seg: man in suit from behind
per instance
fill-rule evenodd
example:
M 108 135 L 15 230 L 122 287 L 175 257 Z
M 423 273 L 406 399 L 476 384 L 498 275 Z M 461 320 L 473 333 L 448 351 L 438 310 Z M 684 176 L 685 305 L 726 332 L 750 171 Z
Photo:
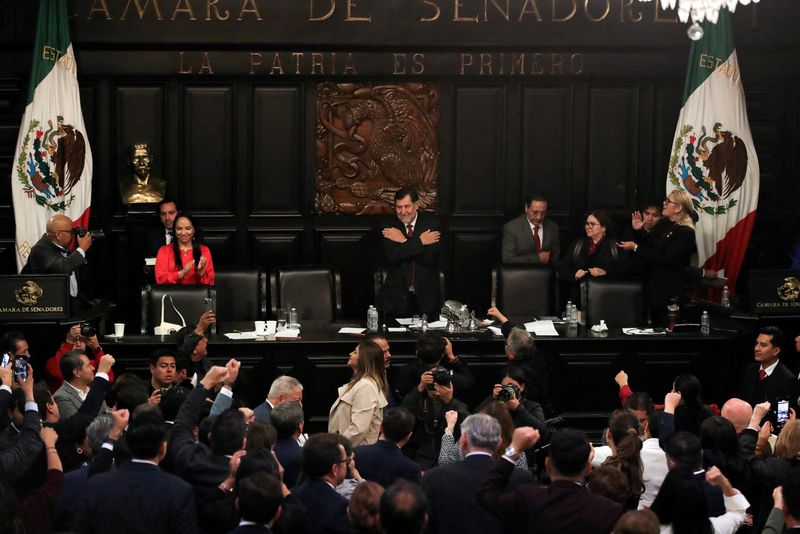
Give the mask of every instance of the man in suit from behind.
M 535 194 L 528 197 L 523 205 L 524 213 L 504 225 L 502 243 L 502 264 L 554 264 L 558 262 L 560 254 L 559 227 L 555 222 L 547 218 L 548 203 L 547 198 L 541 195 Z
M 229 534 L 272 534 L 271 526 L 281 516 L 283 500 L 281 482 L 273 476 L 264 472 L 257 472 L 238 483 L 236 503 L 236 507 L 240 513 L 241 519 L 238 527 Z
M 95 376 L 95 370 L 94 365 L 83 350 L 74 350 L 62 357 L 60 364 L 60 370 L 65 381 L 55 393 L 53 397 L 58 406 L 61 418 L 67 418 L 77 413 L 88 393 Z M 104 373 L 107 380 L 110 367 L 108 363 L 102 368 L 97 373 Z M 105 403 L 100 408 L 101 413 L 105 408 Z M 91 415 L 96 417 L 96 413 Z
M 380 438 L 375 444 L 358 446 L 354 450 L 356 468 L 364 479 L 377 483 L 386 488 L 399 479 L 405 479 L 416 483 L 420 482 L 420 466 L 404 455 L 401 449 L 410 440 L 415 423 L 414 415 L 407 409 L 400 406 L 387 411 L 383 418 Z
M 773 326 L 768 326 L 761 329 L 757 337 L 754 349 L 754 362 L 746 366 L 743 371 L 740 389 L 741 398 L 753 406 L 765 401 L 769 402 L 774 406 L 777 400 L 789 399 L 793 407 L 797 410 L 796 398 L 797 380 L 793 373 L 779 360 L 785 339 L 785 334 L 780 328 Z
M 401 479 L 392 484 L 381 496 L 379 507 L 379 520 L 384 534 L 420 534 L 428 523 L 427 500 L 423 491 L 418 485 Z
M 273 408 L 284 402 L 288 402 L 299 401 L 302 406 L 303 394 L 303 386 L 296 378 L 286 375 L 277 378 L 272 382 L 265 401 L 259 405 L 254 410 L 254 414 L 255 420 L 263 423 L 270 424 L 270 413 Z
M 501 425 L 496 419 L 486 414 L 472 414 L 462 422 L 459 444 L 464 459 L 458 462 L 437 467 L 427 472 L 422 480 L 422 487 L 428 500 L 429 530 L 435 533 L 457 532 L 461 534 L 479 534 L 502 533 L 508 530 L 504 522 L 478 505 L 476 494 L 486 475 L 494 465 L 493 454 L 497 453 L 501 437 Z M 529 471 L 521 469 L 514 469 L 507 487 L 512 488 L 524 483 L 533 483 L 534 479 Z
M 303 431 L 304 423 L 304 415 L 302 405 L 298 400 L 279 404 L 270 412 L 270 421 L 277 434 L 277 440 L 274 446 L 273 450 L 284 470 L 283 479 L 287 487 L 291 489 L 296 485 L 302 466 L 302 449 L 297 440 Z
M 126 434 L 126 440 L 133 459 L 123 464 L 116 470 L 96 476 L 89 480 L 83 501 L 77 512 L 74 529 L 78 533 L 102 533 L 107 532 L 124 533 L 173 534 L 197 532 L 194 491 L 188 483 L 175 476 L 162 471 L 158 465 L 167 453 L 166 433 L 163 420 L 159 413 L 148 411 L 140 414 L 131 421 Z
M 401 188 L 395 194 L 395 204 L 394 209 L 396 216 L 382 223 L 379 233 L 385 257 L 388 263 L 388 272 L 384 285 L 381 305 L 384 312 L 393 317 L 407 317 L 426 314 L 431 321 L 439 316 L 440 296 L 438 292 L 440 239 L 441 235 L 437 218 L 432 214 L 419 212 L 419 197 L 416 190 L 409 188 Z
M 295 488 L 293 492 L 305 507 L 312 526 L 311 534 L 350 534 L 351 530 L 347 514 L 348 501 L 334 490 L 346 479 L 348 461 L 346 451 L 340 443 L 337 435 L 328 433 L 313 434 L 303 447 L 303 468 L 306 478 L 304 482 Z
M 490 471 L 478 491 L 478 502 L 510 525 L 508 531 L 519 532 L 555 533 L 578 532 L 585 534 L 608 534 L 624 511 L 622 506 L 604 497 L 589 493 L 584 484 L 586 475 L 591 471 L 591 446 L 584 432 L 571 429 L 559 430 L 551 437 L 549 455 L 545 461 L 545 468 L 552 482 L 549 486 L 522 485 L 513 489 L 506 489 L 520 455 L 539 440 L 539 432 L 531 427 L 519 427 L 514 432 L 511 445 Z

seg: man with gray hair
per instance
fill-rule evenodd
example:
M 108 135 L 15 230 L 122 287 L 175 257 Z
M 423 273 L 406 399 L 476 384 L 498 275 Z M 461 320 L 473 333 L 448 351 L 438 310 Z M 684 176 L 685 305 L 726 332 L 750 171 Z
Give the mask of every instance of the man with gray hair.
M 507 531 L 504 523 L 480 506 L 476 498 L 477 491 L 486 475 L 494 464 L 494 455 L 498 453 L 501 445 L 501 425 L 496 419 L 486 414 L 473 414 L 466 418 L 461 426 L 461 436 L 459 444 L 464 459 L 458 462 L 437 467 L 426 473 L 422 480 L 422 487 L 429 501 L 429 527 L 431 532 L 440 533 L 479 534 L 502 533 Z M 535 482 L 529 470 L 515 469 L 508 486 L 515 487 L 520 484 Z
M 298 439 L 303 432 L 304 422 L 304 416 L 302 404 L 298 401 L 281 402 L 271 410 L 270 421 L 277 434 L 277 440 L 273 449 L 279 461 L 285 470 L 283 480 L 288 488 L 292 488 L 296 483 L 302 467 L 302 449 L 298 443 Z
M 255 420 L 264 423 L 270 424 L 270 411 L 281 403 L 287 402 L 298 401 L 302 404 L 303 394 L 303 385 L 296 379 L 286 374 L 275 379 L 271 385 L 265 401 L 254 409 L 254 414 Z

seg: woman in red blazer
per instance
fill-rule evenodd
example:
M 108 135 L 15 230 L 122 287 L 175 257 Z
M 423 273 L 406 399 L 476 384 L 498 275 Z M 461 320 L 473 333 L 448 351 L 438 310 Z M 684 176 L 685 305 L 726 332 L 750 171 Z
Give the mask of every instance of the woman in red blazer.
M 191 284 L 214 285 L 215 281 L 215 273 L 210 251 L 206 246 L 198 244 L 196 236 L 196 226 L 191 216 L 187 214 L 180 214 L 176 219 L 174 225 L 175 238 L 172 243 L 161 247 L 157 254 L 155 271 L 157 284 Z

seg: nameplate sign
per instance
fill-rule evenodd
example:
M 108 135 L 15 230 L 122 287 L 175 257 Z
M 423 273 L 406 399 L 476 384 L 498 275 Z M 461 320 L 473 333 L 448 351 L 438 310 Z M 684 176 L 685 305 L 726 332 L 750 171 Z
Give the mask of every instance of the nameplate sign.
M 69 314 L 69 277 L 65 275 L 5 275 L 0 277 L 0 322 L 48 321 L 65 320 Z
M 800 314 L 800 271 L 786 270 L 755 270 L 750 273 L 750 296 L 751 310 L 754 314 L 773 315 L 789 315 Z

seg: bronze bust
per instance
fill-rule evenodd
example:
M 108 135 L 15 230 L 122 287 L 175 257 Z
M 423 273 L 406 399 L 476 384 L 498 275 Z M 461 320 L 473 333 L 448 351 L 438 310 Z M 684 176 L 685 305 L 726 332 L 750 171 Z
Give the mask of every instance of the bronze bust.
M 124 204 L 155 203 L 164 199 L 166 184 L 165 180 L 150 176 L 154 157 L 146 143 L 137 143 L 130 147 L 127 162 L 133 172 L 132 180 L 120 180 L 119 188 Z

